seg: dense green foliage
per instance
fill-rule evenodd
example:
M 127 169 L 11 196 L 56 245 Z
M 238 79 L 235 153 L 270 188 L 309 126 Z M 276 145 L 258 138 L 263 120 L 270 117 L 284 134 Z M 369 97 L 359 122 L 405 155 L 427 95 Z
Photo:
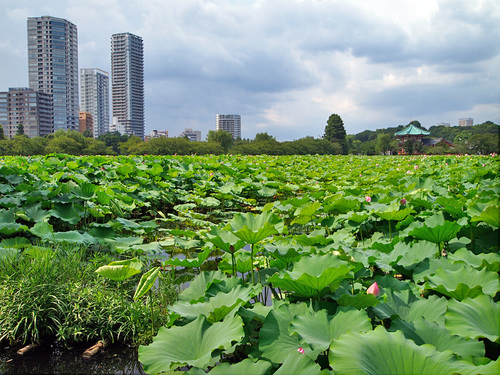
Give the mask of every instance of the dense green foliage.
M 135 136 L 122 135 L 118 132 L 104 134 L 95 139 L 87 137 L 75 131 L 59 131 L 44 138 L 36 137 L 31 139 L 25 136 L 16 135 L 13 139 L 4 139 L 1 135 L 2 127 L 0 127 L 0 155 L 43 155 L 51 153 L 64 153 L 75 155 L 202 155 L 227 153 L 245 155 L 329 155 L 348 154 L 371 155 L 397 153 L 397 143 L 394 133 L 403 129 L 404 125 L 372 131 L 368 130 L 354 135 L 346 135 L 339 115 L 332 115 L 331 125 L 327 124 L 324 137 L 319 139 L 307 137 L 292 141 L 279 142 L 272 136 L 266 133 L 258 133 L 253 140 L 247 139 L 233 140 L 229 133 L 222 131 L 210 131 L 205 142 L 191 142 L 186 138 L 154 138 L 146 142 Z M 445 142 L 432 147 L 419 147 L 420 152 L 426 154 L 479 154 L 500 153 L 500 126 L 489 122 L 469 127 L 454 127 L 434 126 L 429 129 L 432 138 L 443 138 L 454 145 L 451 149 Z M 334 132 L 335 128 L 340 129 Z
M 317 373 L 426 373 L 497 374 L 499 369 L 500 319 L 499 190 L 499 156 L 415 156 L 411 157 L 313 156 L 156 156 L 112 157 L 55 155 L 40 157 L 0 157 L 0 276 L 6 281 L 13 275 L 23 282 L 2 290 L 11 309 L 25 290 L 24 311 L 37 311 L 43 322 L 63 319 L 53 309 L 55 304 L 71 316 L 74 293 L 57 294 L 59 288 L 79 287 L 40 255 L 37 267 L 44 269 L 31 275 L 28 270 L 38 249 L 59 263 L 77 264 L 61 250 L 82 245 L 86 254 L 77 274 L 90 289 L 80 295 L 94 299 L 93 291 L 107 284 L 106 290 L 125 288 L 124 301 L 107 302 L 119 314 L 133 315 L 130 306 L 142 306 L 142 328 L 150 328 L 149 290 L 162 294 L 164 286 L 154 284 L 157 275 L 191 283 L 162 315 L 162 326 L 152 344 L 139 347 L 141 361 L 149 374 L 191 365 L 190 373 L 259 373 L 264 374 Z M 32 340 L 40 336 L 34 328 L 29 319 L 17 320 L 9 309 L 5 338 Z M 48 280 L 49 289 L 61 302 L 53 303 L 52 297 L 39 298 L 39 307 L 30 305 L 34 286 Z M 91 263 L 88 254 L 112 254 L 114 262 Z M 90 310 L 94 316 L 108 310 L 97 303 Z M 116 334 L 122 325 L 103 328 Z M 14 322 L 28 322 L 16 332 Z M 75 331 L 63 331 L 70 340 Z M 76 304 L 86 307 L 85 298 Z

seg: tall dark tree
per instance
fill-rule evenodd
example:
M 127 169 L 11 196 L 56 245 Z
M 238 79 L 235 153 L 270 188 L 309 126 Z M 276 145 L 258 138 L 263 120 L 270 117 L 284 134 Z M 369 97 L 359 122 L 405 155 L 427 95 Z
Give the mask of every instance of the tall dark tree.
M 5 139 L 4 130 L 2 125 L 0 123 L 0 140 L 1 140 Z
M 347 154 L 348 150 L 348 144 L 346 140 L 346 133 L 343 122 L 341 118 L 338 114 L 331 114 L 328 120 L 323 138 L 331 142 L 336 142 L 342 146 L 342 154 Z
M 22 123 L 18 123 L 16 135 L 25 135 L 24 130 L 24 125 Z

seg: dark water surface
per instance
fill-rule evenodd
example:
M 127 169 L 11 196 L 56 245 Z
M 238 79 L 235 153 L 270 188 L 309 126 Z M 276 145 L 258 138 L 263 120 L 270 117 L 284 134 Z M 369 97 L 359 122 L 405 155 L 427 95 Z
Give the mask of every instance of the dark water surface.
M 10 347 L 4 346 L 0 347 L 0 374 L 116 374 L 145 375 L 137 358 L 137 348 L 117 345 L 110 345 L 102 352 L 89 359 L 82 358 L 83 352 L 93 344 L 66 349 L 55 344 L 46 344 L 32 350 L 26 354 L 21 356 L 16 354 L 17 350 L 21 347 Z

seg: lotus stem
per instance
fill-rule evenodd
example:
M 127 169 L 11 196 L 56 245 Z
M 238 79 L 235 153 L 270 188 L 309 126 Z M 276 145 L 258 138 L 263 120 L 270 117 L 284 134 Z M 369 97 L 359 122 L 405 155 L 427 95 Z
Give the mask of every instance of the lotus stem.
M 254 258 L 253 254 L 254 250 L 254 244 L 252 244 L 251 247 L 251 276 L 252 284 L 255 285 L 254 272 Z

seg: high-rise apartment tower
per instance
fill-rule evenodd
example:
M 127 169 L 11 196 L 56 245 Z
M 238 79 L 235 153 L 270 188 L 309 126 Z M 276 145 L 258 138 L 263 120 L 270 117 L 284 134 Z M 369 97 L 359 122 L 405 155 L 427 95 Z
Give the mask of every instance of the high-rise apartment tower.
M 119 125 L 125 129 L 125 133 L 129 135 L 135 135 L 144 139 L 145 125 L 144 96 L 144 70 L 143 41 L 141 37 L 128 33 L 112 34 L 111 43 L 111 69 L 112 91 L 112 115 Z
M 66 20 L 49 16 L 31 17 L 27 20 L 28 35 L 28 55 L 29 77 L 29 87 L 34 90 L 51 94 L 54 102 L 53 108 L 54 114 L 54 131 L 61 129 L 77 130 L 79 125 L 78 80 L 78 51 L 77 26 Z
M 216 114 L 216 130 L 223 130 L 228 132 L 232 134 L 234 140 L 241 138 L 241 116 L 236 114 Z
M 100 135 L 107 133 L 109 130 L 109 124 L 110 120 L 109 113 L 109 76 L 107 72 L 94 68 L 89 69 L 80 69 L 80 111 L 91 113 L 93 120 L 93 135 L 95 139 Z

